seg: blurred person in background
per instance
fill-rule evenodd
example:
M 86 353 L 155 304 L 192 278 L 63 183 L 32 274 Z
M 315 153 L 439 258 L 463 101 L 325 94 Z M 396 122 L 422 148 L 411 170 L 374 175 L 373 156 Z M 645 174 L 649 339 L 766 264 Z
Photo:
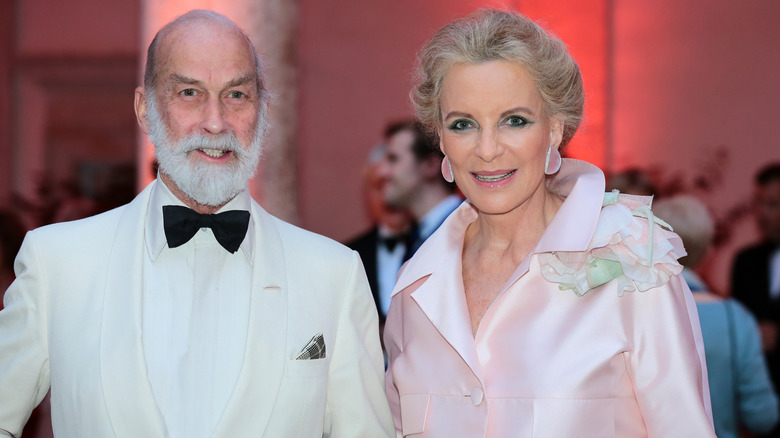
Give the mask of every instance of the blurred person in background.
M 379 176 L 377 171 L 386 154 L 386 144 L 382 143 L 371 150 L 362 174 L 364 183 L 363 191 L 365 202 L 372 225 L 370 229 L 346 242 L 347 246 L 360 254 L 378 311 L 381 333 L 389 306 L 391 293 L 396 281 L 397 274 L 403 262 L 408 245 L 408 234 L 411 222 L 411 217 L 407 210 L 393 207 L 387 204 L 384 199 L 384 180 Z
M 701 325 L 705 349 L 715 430 L 718 438 L 738 438 L 740 426 L 754 433 L 768 433 L 778 422 L 778 400 L 768 373 L 762 350 L 760 333 L 757 322 L 750 312 L 736 300 L 715 295 L 695 271 L 709 249 L 715 233 L 715 223 L 705 205 L 697 198 L 687 195 L 679 195 L 657 201 L 652 208 L 655 214 L 670 224 L 683 241 L 687 255 L 679 260 L 684 266 L 682 274 L 694 295 Z
M 606 180 L 606 191 L 618 190 L 622 193 L 629 194 L 647 196 L 653 196 L 657 195 L 657 190 L 648 174 L 643 170 L 639 168 L 630 168 L 610 174 Z
M 758 320 L 762 336 L 763 347 L 772 380 L 776 389 L 780 383 L 780 199 L 780 163 L 772 163 L 765 166 L 757 172 L 754 182 L 754 212 L 761 237 L 761 241 L 738 252 L 733 263 L 731 275 L 731 294 L 748 308 Z M 780 427 L 771 436 L 780 438 Z
M 412 217 L 414 222 L 410 238 L 410 244 L 403 259 L 407 260 L 464 200 L 456 193 L 456 186 L 442 178 L 440 167 L 443 156 L 436 142 L 435 136 L 428 132 L 419 121 L 412 120 L 399 122 L 388 127 L 386 131 L 387 145 L 385 159 L 381 162 L 377 171 L 379 176 L 384 180 L 384 198 L 386 203 L 393 208 L 407 211 Z

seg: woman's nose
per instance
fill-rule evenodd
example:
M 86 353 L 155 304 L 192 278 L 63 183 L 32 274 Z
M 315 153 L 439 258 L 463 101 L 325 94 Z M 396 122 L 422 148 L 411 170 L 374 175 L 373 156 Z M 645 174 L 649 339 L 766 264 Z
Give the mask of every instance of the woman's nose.
M 484 130 L 479 137 L 475 153 L 479 158 L 486 162 L 491 162 L 501 154 L 502 149 L 499 141 L 498 134 L 495 130 Z

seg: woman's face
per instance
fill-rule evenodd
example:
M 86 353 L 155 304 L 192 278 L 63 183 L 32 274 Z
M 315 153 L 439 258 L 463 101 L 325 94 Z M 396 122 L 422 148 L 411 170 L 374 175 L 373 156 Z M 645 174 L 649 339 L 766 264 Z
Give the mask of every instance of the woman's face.
M 492 61 L 478 64 L 458 64 L 452 67 L 443 80 L 440 103 L 443 121 L 439 132 L 442 150 L 449 159 L 455 180 L 459 188 L 479 211 L 490 214 L 510 213 L 533 197 L 544 193 L 546 151 L 550 145 L 557 147 L 561 141 L 562 123 L 558 118 L 549 119 L 544 113 L 544 103 L 531 76 L 520 65 L 504 61 Z

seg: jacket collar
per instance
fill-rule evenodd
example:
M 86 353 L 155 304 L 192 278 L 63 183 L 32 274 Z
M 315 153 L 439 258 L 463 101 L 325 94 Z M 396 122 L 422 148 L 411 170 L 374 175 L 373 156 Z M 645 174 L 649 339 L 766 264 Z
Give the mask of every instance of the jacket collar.
M 144 229 L 150 196 L 156 182 L 152 183 L 125 208 L 119 220 L 114 240 L 110 242 L 111 250 L 104 294 L 103 316 L 100 340 L 101 375 L 107 411 L 117 437 L 166 436 L 164 421 L 155 401 L 148 377 L 142 345 L 142 302 Z

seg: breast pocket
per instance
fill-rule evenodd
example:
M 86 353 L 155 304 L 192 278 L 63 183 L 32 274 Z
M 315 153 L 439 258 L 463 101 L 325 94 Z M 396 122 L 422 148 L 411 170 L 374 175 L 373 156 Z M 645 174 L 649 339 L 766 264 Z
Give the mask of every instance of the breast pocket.
M 304 438 L 305 437 L 323 436 L 322 430 L 325 420 L 329 359 L 321 359 L 297 360 L 291 359 L 286 362 L 285 377 L 282 381 L 274 407 L 274 411 L 278 417 L 285 418 L 282 420 L 284 433 L 272 433 L 271 436 Z
M 286 376 L 293 378 L 302 378 L 321 377 L 326 375 L 328 370 L 328 364 L 329 362 L 327 358 L 322 358 L 320 359 L 298 360 L 288 360 L 286 367 Z
M 424 433 L 430 402 L 430 394 L 408 394 L 400 396 L 401 419 L 402 425 L 402 432 L 404 437 Z

